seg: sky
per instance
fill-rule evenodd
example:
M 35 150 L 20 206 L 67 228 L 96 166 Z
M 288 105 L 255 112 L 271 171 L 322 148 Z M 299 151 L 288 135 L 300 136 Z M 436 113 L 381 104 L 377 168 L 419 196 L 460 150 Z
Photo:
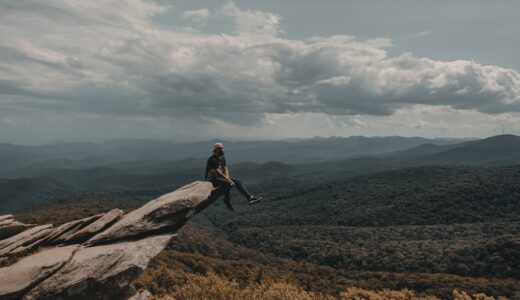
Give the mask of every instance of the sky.
M 233 140 L 278 139 L 298 137 L 363 135 L 368 136 L 484 137 L 502 133 L 520 134 L 520 24 L 520 1 L 488 1 L 466 0 L 450 1 L 402 0 L 342 1 L 280 0 L 244 1 L 104 0 L 82 1 L 72 0 L 20 1 L 0 0 L 0 142 L 34 144 L 56 141 L 95 141 L 124 138 L 166 139 L 181 141 L 194 141 L 218 138 Z

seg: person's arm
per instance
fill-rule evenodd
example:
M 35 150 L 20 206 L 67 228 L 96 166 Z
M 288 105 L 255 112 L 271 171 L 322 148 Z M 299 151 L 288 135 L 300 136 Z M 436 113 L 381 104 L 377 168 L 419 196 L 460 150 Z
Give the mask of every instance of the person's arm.
M 234 183 L 230 178 L 229 171 L 230 170 L 228 170 L 226 161 L 225 157 L 222 157 L 222 164 L 221 169 L 223 170 L 222 173 L 224 177 L 226 177 L 233 187 Z
M 224 173 L 229 179 L 230 176 L 229 171 L 227 167 L 228 166 L 224 166 Z
M 211 172 L 215 175 L 219 176 L 219 175 L 223 177 L 229 181 L 227 182 L 234 183 L 230 178 L 219 169 L 217 168 L 212 168 L 214 169 L 210 169 L 210 173 Z

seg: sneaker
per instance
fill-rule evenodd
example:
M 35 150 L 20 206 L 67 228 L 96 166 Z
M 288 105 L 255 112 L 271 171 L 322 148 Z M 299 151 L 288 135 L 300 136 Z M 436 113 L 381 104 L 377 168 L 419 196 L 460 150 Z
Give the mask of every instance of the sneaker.
M 251 196 L 250 200 L 249 201 L 249 205 L 251 205 L 255 203 L 257 203 L 261 201 L 263 197 L 259 196 Z
M 224 202 L 227 208 L 231 211 L 235 210 L 234 209 L 232 205 L 231 204 L 230 198 L 224 198 Z

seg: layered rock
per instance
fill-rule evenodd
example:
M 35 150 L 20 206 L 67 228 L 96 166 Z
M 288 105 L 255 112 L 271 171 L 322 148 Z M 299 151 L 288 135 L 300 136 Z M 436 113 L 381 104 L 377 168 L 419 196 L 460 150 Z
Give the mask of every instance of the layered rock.
M 124 213 L 121 209 L 115 209 L 105 214 L 93 222 L 73 233 L 63 239 L 68 242 L 73 241 L 84 241 L 107 228 L 114 223 L 123 217 Z
M 197 181 L 182 187 L 171 193 L 166 194 L 127 214 L 120 220 L 111 227 L 88 240 L 86 244 L 98 244 L 153 232 L 159 232 L 162 230 L 167 230 L 174 231 L 184 224 L 190 217 L 196 213 L 198 208 L 210 201 L 210 195 L 213 189 L 213 185 L 209 182 Z
M 19 222 L 15 220 L 13 215 L 0 215 L 0 239 L 4 239 L 10 237 L 19 233 L 31 227 L 30 225 Z
M 24 298 L 26 299 L 124 299 L 132 296 L 136 291 L 132 288 L 131 284 L 147 266 L 150 260 L 162 251 L 171 239 L 172 235 L 166 235 L 154 236 L 135 241 L 88 247 L 81 246 L 75 253 L 69 262 L 58 271 L 33 289 Z
M 0 241 L 0 257 L 7 256 L 15 256 L 21 254 L 25 251 L 31 250 L 40 245 L 42 241 L 46 238 L 46 236 L 52 232 L 52 225 L 40 225 L 42 226 L 37 226 L 22 232 L 7 239 Z
M 0 276 L 0 298 L 5 299 L 16 299 L 51 275 L 64 265 L 71 257 L 73 253 L 78 247 L 76 244 L 71 246 L 61 247 L 47 249 L 33 255 L 24 258 L 12 265 L 1 269 Z
M 182 187 L 175 191 L 164 195 L 125 215 L 118 209 L 102 214 L 66 223 L 56 228 L 51 225 L 42 225 L 25 230 L 0 241 L 0 262 L 12 259 L 11 264 L 0 269 L 0 299 L 127 299 L 136 293 L 131 284 L 146 267 L 151 259 L 164 249 L 173 236 L 174 232 L 184 225 L 189 218 L 205 208 L 222 195 L 222 191 L 214 188 L 210 182 L 196 181 Z M 15 220 L 11 215 L 0 217 L 0 221 L 5 220 Z M 37 251 L 16 261 L 18 256 Z M 144 297 L 144 293 L 135 297 Z
M 78 220 L 70 221 L 72 222 L 65 223 L 54 229 L 52 233 L 47 236 L 46 242 L 50 244 L 56 244 L 64 242 L 71 236 L 80 230 L 84 227 L 100 218 L 102 214 L 97 215 Z

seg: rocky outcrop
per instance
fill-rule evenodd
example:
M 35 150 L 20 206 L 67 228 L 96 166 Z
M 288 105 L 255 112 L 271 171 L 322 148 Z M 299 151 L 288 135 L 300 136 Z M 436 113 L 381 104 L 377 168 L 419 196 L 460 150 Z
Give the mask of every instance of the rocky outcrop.
M 98 219 L 70 235 L 65 238 L 65 241 L 84 241 L 89 238 L 93 236 L 97 233 L 102 231 L 123 217 L 124 213 L 121 209 L 115 209 L 105 214 Z
M 0 215 L 0 239 L 4 239 L 12 236 L 27 229 L 32 226 L 17 221 L 15 220 L 13 215 Z
M 202 182 L 198 181 L 184 186 L 173 192 L 166 194 L 127 214 L 120 220 L 111 227 L 88 240 L 86 244 L 98 244 L 140 235 L 152 232 L 159 232 L 163 230 L 169 230 L 174 231 L 184 224 L 189 218 L 197 212 L 197 208 L 203 204 L 208 199 L 213 187 L 211 183 Z
M 9 265 L 0 269 L 0 299 L 127 299 L 131 297 L 145 298 L 145 293 L 137 294 L 131 284 L 147 266 L 150 260 L 163 250 L 174 236 L 174 232 L 184 225 L 189 218 L 209 205 L 222 195 L 222 191 L 214 188 L 210 182 L 196 181 L 182 187 L 175 191 L 164 195 L 125 215 L 121 210 L 116 209 L 106 213 L 66 223 L 55 228 L 51 225 L 40 225 L 20 232 L 0 241 L 0 262 L 8 261 Z M 3 220 L 15 220 L 10 215 Z M 19 258 L 29 253 L 33 254 Z
M 24 258 L 12 265 L 1 269 L 0 276 L 0 294 L 3 299 L 16 299 L 54 273 L 64 265 L 71 257 L 73 253 L 78 247 L 76 244 L 71 246 L 61 247 L 47 249 L 33 255 Z
M 98 219 L 103 215 L 101 214 L 97 215 L 78 220 L 75 220 L 64 224 L 54 229 L 52 233 L 47 236 L 46 242 L 50 244 L 55 244 L 62 243 L 66 241 L 68 237 L 74 234 L 82 228 L 93 222 Z
M 52 232 L 52 225 L 40 225 L 42 226 L 37 226 L 22 232 L 7 239 L 0 241 L 0 257 L 9 256 L 16 256 L 21 254 L 25 251 L 30 250 L 40 245 L 40 244 L 46 237 L 46 236 Z
M 168 234 L 145 238 L 140 240 L 90 247 L 80 247 L 69 261 L 53 275 L 37 286 L 26 295 L 25 299 L 118 299 L 127 298 L 136 293 L 130 285 L 146 267 L 149 261 L 163 250 L 171 239 L 172 235 Z

